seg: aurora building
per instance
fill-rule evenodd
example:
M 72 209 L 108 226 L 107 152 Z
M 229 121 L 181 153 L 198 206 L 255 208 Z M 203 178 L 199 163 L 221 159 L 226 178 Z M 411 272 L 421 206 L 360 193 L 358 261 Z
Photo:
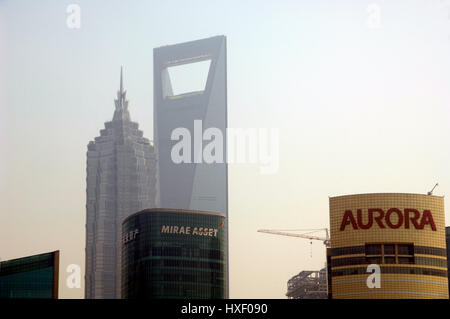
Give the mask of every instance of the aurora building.
M 355 299 L 359 298 L 410 299 L 440 298 L 447 299 L 449 295 L 448 288 L 447 258 L 444 213 L 444 198 L 430 195 L 395 193 L 381 193 L 377 194 L 364 194 L 330 197 L 331 256 L 329 256 L 331 281 L 331 298 L 344 298 Z M 369 287 L 367 280 L 369 275 L 368 266 L 376 264 L 380 270 L 379 287 Z
M 113 120 L 105 123 L 105 128 L 100 131 L 100 135 L 88 144 L 87 159 L 86 252 L 85 298 L 112 299 L 121 298 L 121 239 L 122 223 L 125 218 L 138 211 L 147 208 L 155 207 L 156 189 L 156 160 L 153 146 L 148 139 L 143 137 L 143 133 L 138 127 L 138 123 L 131 121 L 123 83 L 121 69 L 120 86 L 115 103 L 115 109 Z

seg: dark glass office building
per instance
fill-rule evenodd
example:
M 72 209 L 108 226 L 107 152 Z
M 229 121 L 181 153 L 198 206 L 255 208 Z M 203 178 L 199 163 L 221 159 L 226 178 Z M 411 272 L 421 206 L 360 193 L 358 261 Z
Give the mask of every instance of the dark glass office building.
M 21 299 L 29 298 L 46 299 L 58 299 L 59 256 L 59 251 L 52 252 L 0 262 L 0 299 L 20 298 Z
M 165 209 L 148 209 L 137 213 L 125 219 L 122 226 L 122 298 L 131 299 L 142 299 L 165 298 L 178 299 L 182 298 L 203 299 L 220 299 L 226 297 L 226 241 L 225 216 L 221 213 L 187 210 Z

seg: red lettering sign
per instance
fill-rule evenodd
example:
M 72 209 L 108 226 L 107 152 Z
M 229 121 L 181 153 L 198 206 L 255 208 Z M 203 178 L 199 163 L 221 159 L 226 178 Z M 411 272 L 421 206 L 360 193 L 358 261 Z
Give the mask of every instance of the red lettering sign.
M 357 209 L 356 214 L 356 219 L 351 210 L 346 210 L 342 219 L 340 231 L 344 231 L 347 225 L 351 225 L 353 229 L 369 229 L 373 227 L 374 223 L 381 229 L 388 227 L 392 229 L 397 229 L 403 227 L 409 230 L 411 223 L 415 229 L 424 229 L 426 225 L 430 226 L 431 230 L 436 231 L 436 226 L 434 222 L 432 214 L 430 210 L 424 210 L 422 215 L 417 209 L 405 208 L 404 211 L 397 208 L 391 208 L 386 211 L 386 214 L 381 208 L 369 208 L 367 211 L 367 215 L 363 215 L 363 209 Z

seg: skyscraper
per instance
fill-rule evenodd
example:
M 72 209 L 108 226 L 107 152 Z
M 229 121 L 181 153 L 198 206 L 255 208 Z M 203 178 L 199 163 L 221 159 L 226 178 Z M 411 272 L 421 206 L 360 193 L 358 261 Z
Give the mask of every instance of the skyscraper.
M 227 109 L 226 50 L 226 39 L 223 35 L 210 38 L 178 44 L 165 46 L 154 49 L 154 134 L 158 157 L 159 179 L 158 177 L 160 207 L 166 208 L 214 211 L 226 214 L 228 209 L 226 149 Z M 208 61 L 209 66 L 204 87 L 197 91 L 177 92 L 175 84 L 177 79 L 171 77 L 171 70 L 184 66 L 195 64 Z M 203 148 L 208 144 L 205 132 L 213 127 L 221 132 L 223 139 L 223 162 L 206 163 L 203 158 Z M 173 148 L 178 142 L 172 138 L 177 128 L 185 128 L 190 132 L 192 149 L 190 153 L 190 162 L 175 163 L 172 157 Z M 183 81 L 194 81 L 195 74 L 187 73 Z
M 121 297 L 121 257 L 122 223 L 126 217 L 143 209 L 155 207 L 156 189 L 156 159 L 153 146 L 149 140 L 143 137 L 143 132 L 138 129 L 138 123 L 131 121 L 126 98 L 126 92 L 123 87 L 122 68 L 120 78 L 120 86 L 115 103 L 115 109 L 113 120 L 105 123 L 105 129 L 100 130 L 100 135 L 88 144 L 87 159 L 86 245 L 85 298 L 108 299 Z
M 223 213 L 187 210 L 165 209 L 156 208 L 143 210 L 125 219 L 123 223 L 122 280 L 122 299 L 159 299 L 163 298 L 178 299 L 223 299 L 226 295 L 226 235 L 224 227 L 225 217 Z
M 228 242 L 228 181 L 226 137 L 227 123 L 227 81 L 226 36 L 217 36 L 211 38 L 154 48 L 154 135 L 158 158 L 158 186 L 159 206 L 165 208 L 210 211 L 225 214 L 225 223 L 226 247 Z M 177 77 L 173 76 L 177 69 L 197 65 L 205 62 L 209 67 L 202 85 L 198 87 L 184 90 L 177 88 Z M 183 150 L 183 157 L 187 156 L 187 160 L 181 162 L 173 161 L 174 147 L 178 143 L 176 139 L 178 130 L 188 131 L 190 136 L 185 138 L 188 145 L 193 146 L 191 150 Z M 223 157 L 216 161 L 205 161 L 204 153 L 213 137 L 221 149 L 214 149 L 216 155 L 221 153 Z M 185 77 L 181 76 L 181 80 L 185 82 L 194 82 L 197 76 L 188 72 Z M 226 273 L 228 277 L 228 255 L 226 251 Z

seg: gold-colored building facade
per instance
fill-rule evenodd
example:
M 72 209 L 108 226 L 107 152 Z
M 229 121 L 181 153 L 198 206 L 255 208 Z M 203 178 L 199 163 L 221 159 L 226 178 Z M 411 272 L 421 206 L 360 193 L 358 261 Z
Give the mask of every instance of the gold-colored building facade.
M 331 267 L 329 267 L 331 279 L 331 298 L 364 299 L 380 298 L 384 299 L 439 298 L 448 299 L 447 258 L 445 232 L 444 197 L 428 195 L 393 193 L 379 193 L 375 194 L 362 194 L 331 197 L 329 201 L 330 209 Z M 375 278 L 367 268 L 373 264 L 380 266 L 379 287 L 373 287 Z

